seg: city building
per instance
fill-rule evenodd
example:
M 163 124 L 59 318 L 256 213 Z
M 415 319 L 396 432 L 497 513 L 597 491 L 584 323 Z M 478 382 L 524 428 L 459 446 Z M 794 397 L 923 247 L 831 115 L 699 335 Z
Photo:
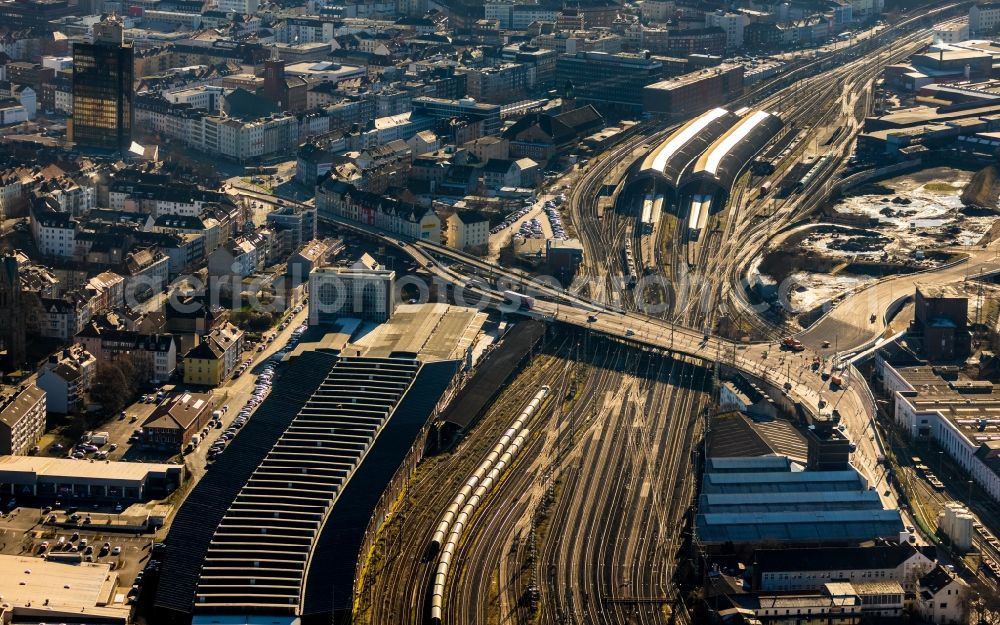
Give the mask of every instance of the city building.
M 604 127 L 604 119 L 593 106 L 587 105 L 572 110 L 555 113 L 549 112 L 530 113 L 522 117 L 503 131 L 502 138 L 508 141 L 509 154 L 511 158 L 529 158 L 538 163 L 544 164 L 557 155 L 568 153 L 576 146 L 581 139 Z
M 744 76 L 744 66 L 738 63 L 724 64 L 656 82 L 645 87 L 642 91 L 643 110 L 677 120 L 685 119 L 726 103 L 742 95 Z
M 854 448 L 854 443 L 839 429 L 833 419 L 815 421 L 805 433 L 807 444 L 807 469 L 821 471 L 832 471 L 845 470 L 849 468 L 850 456 Z
M 721 28 L 725 34 L 725 46 L 726 50 L 731 51 L 742 48 L 744 44 L 744 30 L 750 19 L 745 15 L 741 13 L 719 10 L 717 11 L 709 12 L 705 14 L 705 26 Z
M 502 127 L 501 118 L 501 105 L 493 103 L 478 102 L 472 98 L 454 100 L 423 96 L 412 99 L 413 113 L 439 120 L 462 119 L 468 119 L 478 121 L 483 120 L 484 135 L 493 135 L 499 133 Z
M 946 289 L 936 289 L 924 287 L 918 287 L 915 292 L 914 315 L 911 330 L 915 337 L 922 337 L 921 350 L 924 356 L 932 362 L 965 360 L 971 353 L 971 335 L 968 324 L 968 299 L 965 295 L 952 292 Z
M 146 446 L 175 452 L 179 452 L 198 435 L 201 430 L 208 425 L 215 407 L 215 399 L 212 393 L 197 393 L 185 392 L 157 406 L 151 414 L 143 421 L 141 443 Z
M 468 95 L 478 101 L 495 104 L 505 104 L 524 99 L 533 80 L 529 80 L 529 66 L 518 63 L 505 63 L 494 66 L 481 68 L 466 68 L 462 71 L 466 77 L 466 86 Z
M 379 267 L 375 268 L 363 267 L 322 267 L 313 270 L 309 276 L 309 325 L 318 325 L 330 323 L 342 318 L 359 318 L 372 321 L 383 322 L 391 318 L 395 310 L 395 272 Z
M 917 597 L 917 614 L 927 622 L 936 625 L 961 625 L 969 622 L 969 607 L 968 602 L 970 591 L 968 584 L 960 578 L 952 571 L 939 564 L 920 579 Z
M 145 334 L 132 330 L 111 329 L 103 328 L 92 322 L 76 335 L 76 340 L 100 362 L 113 362 L 121 358 L 130 360 L 142 380 L 154 384 L 159 384 L 167 381 L 176 369 L 177 359 L 177 349 L 174 337 L 169 334 Z
M 235 370 L 240 361 L 243 345 L 243 333 L 231 323 L 214 329 L 201 337 L 201 341 L 184 356 L 184 381 L 188 384 L 207 386 L 218 386 Z
M 771 625 L 796 621 L 812 623 L 821 622 L 830 625 L 856 625 L 862 622 L 864 611 L 863 599 L 855 586 L 847 582 L 827 582 L 818 591 L 776 594 L 762 593 L 730 594 L 726 596 L 728 606 L 744 616 L 742 621 Z M 892 596 L 891 603 L 896 606 L 896 613 L 889 616 L 901 616 L 904 595 L 898 584 L 893 587 L 883 583 L 882 594 Z
M 526 188 L 533 188 L 537 183 L 540 173 L 540 167 L 533 159 L 523 157 L 515 160 L 505 159 L 490 159 L 482 169 L 483 185 L 489 189 L 498 190 L 505 187 Z
M 584 257 L 584 247 L 580 239 L 568 238 L 566 239 L 550 239 L 546 241 L 546 261 L 550 267 L 560 279 L 571 279 L 583 263 Z
M 599 108 L 603 107 L 630 112 L 641 112 L 643 102 L 643 88 L 661 78 L 664 65 L 647 54 L 612 54 L 601 52 L 583 52 L 572 55 L 565 54 L 558 57 L 556 65 L 556 85 L 572 85 L 573 98 L 582 103 L 590 103 Z
M 259 0 L 217 0 L 218 10 L 227 13 L 234 13 L 238 15 L 254 15 L 258 9 L 260 4 Z
M 1000 2 L 983 2 L 972 5 L 969 10 L 968 27 L 970 36 L 975 37 L 985 37 L 996 32 L 997 29 L 1000 24 Z
M 0 454 L 23 455 L 28 453 L 44 434 L 46 426 L 46 394 L 32 381 L 15 386 L 0 386 Z
M 774 401 L 760 388 L 753 382 L 742 376 L 736 376 L 732 379 L 722 382 L 719 391 L 719 404 L 720 410 L 735 410 L 756 418 L 772 419 L 778 416 L 778 409 Z
M 944 25 L 935 28 L 932 35 L 935 41 L 945 44 L 956 44 L 968 40 L 970 32 L 970 27 L 968 22 Z
M 48 560 L 30 555 L 0 555 L 0 592 L 4 598 L 5 614 L 10 618 L 18 620 L 38 620 L 39 606 L 43 606 L 46 618 L 69 622 L 73 620 L 98 620 L 107 625 L 124 625 L 128 622 L 131 606 L 114 600 L 116 593 L 121 587 L 122 581 L 112 562 L 85 562 L 81 554 L 72 554 L 77 556 L 77 561 Z M 31 585 L 24 580 L 25 571 L 31 571 Z
M 78 222 L 70 213 L 54 211 L 46 207 L 38 207 L 32 206 L 30 213 L 31 221 L 30 225 L 33 238 L 38 251 L 42 256 L 66 259 L 72 259 L 76 252 L 76 236 L 78 228 Z
M 70 347 L 51 355 L 42 366 L 38 374 L 36 385 L 46 393 L 48 413 L 67 414 L 78 412 L 84 408 L 87 394 L 92 386 L 97 367 L 96 358 L 84 349 L 81 345 L 75 344 Z
M 1000 501 L 1000 432 L 1000 422 L 993 416 L 1000 411 L 1000 387 L 989 382 L 972 380 L 958 374 L 950 367 L 913 366 L 896 367 L 880 359 L 878 363 L 883 382 L 883 391 L 890 397 L 894 420 L 911 439 L 933 441 L 995 501 Z
M 489 241 L 489 217 L 480 211 L 470 210 L 458 210 L 447 218 L 447 244 L 451 247 L 461 250 L 477 253 L 488 251 Z
M 213 251 L 208 257 L 208 271 L 210 276 L 233 276 L 246 277 L 262 268 L 265 259 L 259 248 L 247 238 L 241 237 L 230 241 Z
M 316 207 L 320 218 L 331 217 L 346 219 L 356 222 L 375 226 L 389 232 L 407 237 L 440 243 L 442 226 L 440 218 L 429 208 L 402 202 L 393 198 L 359 190 L 349 184 L 329 177 L 316 187 Z
M 529 44 L 506 45 L 501 52 L 501 58 L 506 61 L 520 64 L 528 68 L 528 76 L 527 87 L 532 90 L 543 90 L 555 87 L 556 67 L 556 61 L 558 54 L 555 50 L 543 48 Z
M 755 550 L 752 559 L 753 567 L 751 581 L 751 589 L 756 592 L 819 590 L 824 584 L 832 580 L 852 582 L 863 582 L 873 580 L 898 582 L 905 589 L 914 591 L 920 578 L 933 569 L 935 562 L 935 553 L 931 550 L 915 547 L 908 542 L 868 546 L 852 547 L 815 547 Z M 842 506 L 851 505 L 852 499 L 842 499 Z
M 112 16 L 94 26 L 93 43 L 76 43 L 73 48 L 73 114 L 68 127 L 69 139 L 81 147 L 100 150 L 126 152 L 131 145 L 134 114 L 132 105 L 133 91 L 133 44 L 123 42 L 124 25 L 119 18 Z
M 290 232 L 289 251 L 297 249 L 308 242 L 316 238 L 317 230 L 317 211 L 314 207 L 300 206 L 286 206 L 277 208 L 266 215 L 266 224 L 270 227 L 280 231 Z

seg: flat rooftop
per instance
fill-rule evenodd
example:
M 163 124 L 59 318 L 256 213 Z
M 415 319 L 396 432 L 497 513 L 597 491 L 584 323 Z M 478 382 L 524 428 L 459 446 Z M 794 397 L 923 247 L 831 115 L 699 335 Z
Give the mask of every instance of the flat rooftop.
M 946 380 L 931 366 L 916 366 L 895 368 L 896 373 L 917 392 L 916 396 L 905 398 L 916 410 L 922 412 L 937 412 L 953 423 L 974 446 L 988 441 L 1000 441 L 1000 386 L 979 382 L 960 376 L 954 380 Z
M 34 478 L 65 478 L 77 481 L 84 480 L 89 481 L 142 482 L 151 474 L 164 474 L 170 470 L 181 470 L 182 466 L 153 463 L 73 460 L 75 459 L 32 456 L 0 456 L 0 473 L 4 474 L 2 480 L 8 482 L 16 482 L 16 477 L 10 474 L 20 474 Z
M 917 106 L 894 112 L 875 118 L 879 123 L 889 126 L 899 128 L 936 122 L 943 122 L 956 119 L 985 116 L 1000 113 L 1000 104 L 995 104 L 946 112 L 939 112 L 937 108 L 926 106 Z
M 717 66 L 683 74 L 647 85 L 644 89 L 667 91 L 677 89 L 702 80 L 734 70 L 742 66 L 740 63 L 724 63 Z
M 487 319 L 487 314 L 473 308 L 453 306 L 446 304 L 404 304 L 397 307 L 393 317 L 353 344 L 367 357 L 385 358 L 394 353 L 414 354 L 425 362 L 464 358 L 466 351 L 475 341 Z
M 101 620 L 107 622 L 125 622 L 130 612 L 130 606 L 115 602 L 119 575 L 111 570 L 111 565 L 106 563 L 88 563 L 70 564 L 31 557 L 0 555 L 0 597 L 14 608 L 15 620 L 23 622 L 79 622 L 83 620 Z

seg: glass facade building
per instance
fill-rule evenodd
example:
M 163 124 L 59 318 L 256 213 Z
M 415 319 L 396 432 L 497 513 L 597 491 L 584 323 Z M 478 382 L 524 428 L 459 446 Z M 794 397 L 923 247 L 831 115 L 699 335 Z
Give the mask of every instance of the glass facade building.
M 642 111 L 642 88 L 660 79 L 663 73 L 663 63 L 644 54 L 613 54 L 602 52 L 582 52 L 574 55 L 566 54 L 559 56 L 556 63 L 556 84 L 561 86 L 571 83 L 577 102 L 593 104 L 598 109 L 627 111 L 633 113 Z
M 73 46 L 73 96 L 72 139 L 79 147 L 99 150 L 126 151 L 130 147 L 134 115 L 132 106 L 133 90 L 133 49 L 131 43 L 123 43 L 120 30 L 113 23 L 103 22 L 95 27 L 94 44 L 78 43 Z

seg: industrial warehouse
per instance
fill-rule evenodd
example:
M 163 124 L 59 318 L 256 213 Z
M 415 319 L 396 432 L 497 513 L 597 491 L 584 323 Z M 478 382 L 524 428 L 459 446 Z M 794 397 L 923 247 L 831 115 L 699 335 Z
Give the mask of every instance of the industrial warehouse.
M 755 447 L 754 437 L 739 429 L 727 428 L 715 433 L 709 449 L 728 449 L 735 455 L 708 458 L 701 488 L 695 525 L 696 540 L 708 550 L 714 551 L 724 546 L 739 551 L 753 548 L 761 543 L 800 546 L 854 545 L 877 538 L 896 540 L 904 528 L 899 511 L 884 509 L 880 497 L 857 470 L 845 461 L 829 470 L 813 470 L 764 448 L 761 455 L 738 456 L 741 450 Z M 818 445 L 813 445 L 807 463 L 815 464 L 820 450 Z M 719 441 L 735 437 L 740 440 Z

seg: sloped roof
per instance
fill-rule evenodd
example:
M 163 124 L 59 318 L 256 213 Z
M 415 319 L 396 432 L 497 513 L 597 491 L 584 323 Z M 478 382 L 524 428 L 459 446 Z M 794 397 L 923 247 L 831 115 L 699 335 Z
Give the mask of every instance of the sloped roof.
M 753 565 L 763 572 L 805 571 L 890 569 L 899 566 L 917 553 L 917 549 L 908 543 L 860 547 L 812 548 L 761 549 L 754 552 Z

